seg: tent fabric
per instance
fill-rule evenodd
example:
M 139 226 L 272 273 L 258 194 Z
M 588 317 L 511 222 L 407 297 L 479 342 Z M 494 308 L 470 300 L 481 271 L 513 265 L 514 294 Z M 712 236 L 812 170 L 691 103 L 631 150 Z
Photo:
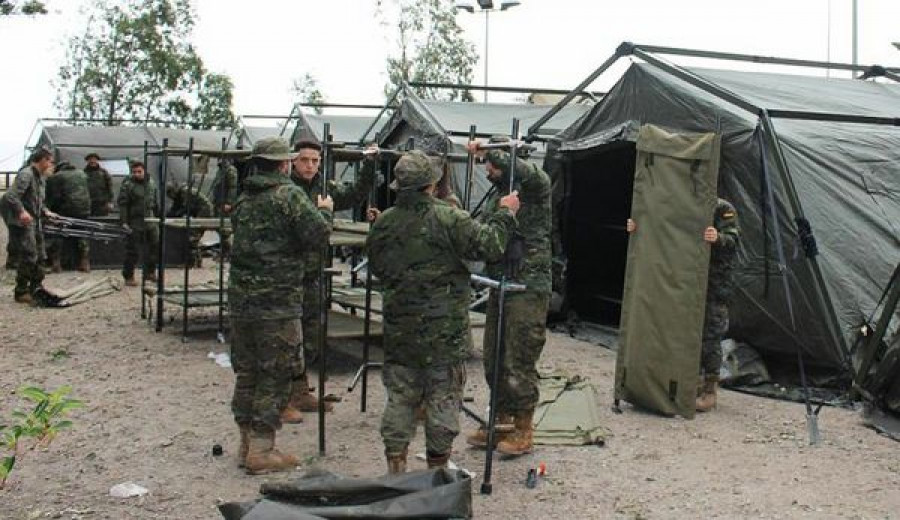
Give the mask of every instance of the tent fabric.
M 541 375 L 540 381 L 538 406 L 535 411 L 533 440 L 536 444 L 549 445 L 573 445 L 577 446 L 592 444 L 603 445 L 610 432 L 602 426 L 598 412 L 599 408 L 596 402 L 596 388 L 579 376 L 569 377 L 561 374 Z
M 451 518 L 472 518 L 471 478 L 461 470 L 432 469 L 366 479 L 345 477 L 327 472 L 315 472 L 288 482 L 264 483 L 259 490 L 264 498 L 254 503 L 227 503 L 218 507 L 225 520 L 303 520 L 323 518 L 388 519 Z
M 790 187 L 780 175 L 774 149 L 766 145 L 768 180 L 763 177 L 760 121 L 757 116 L 655 66 L 636 62 L 592 111 L 559 134 L 563 147 L 584 155 L 603 142 L 602 136 L 631 121 L 654 124 L 689 132 L 717 132 L 723 135 L 719 194 L 737 207 L 742 236 L 735 279 L 737 291 L 731 306 L 731 335 L 765 354 L 792 356 L 801 348 L 808 363 L 847 374 L 849 367 L 848 345 L 859 326 L 874 311 L 876 302 L 900 257 L 900 130 L 897 126 L 775 118 L 772 122 L 787 165 L 787 174 L 799 197 L 800 209 L 810 224 L 821 254 L 811 261 L 805 257 L 798 240 L 796 216 L 788 198 Z M 687 73 L 761 108 L 804 111 L 812 113 L 891 117 L 900 117 L 900 85 L 866 81 L 690 68 Z M 898 341 L 900 315 L 890 322 L 886 343 Z M 775 199 L 774 215 L 763 205 L 765 185 L 770 185 Z M 775 234 L 779 233 L 786 258 L 784 269 L 779 268 Z M 780 277 L 787 276 L 792 300 L 787 301 Z M 818 265 L 823 283 L 818 282 L 812 262 Z M 794 323 L 789 318 L 789 307 L 794 311 Z
M 664 414 L 694 418 L 710 251 L 702 238 L 704 229 L 712 224 L 715 209 L 720 147 L 720 137 L 712 133 L 694 135 L 673 133 L 652 125 L 643 125 L 637 140 L 637 155 L 631 215 L 638 227 L 629 239 L 620 331 L 620 345 L 617 355 L 615 397 Z

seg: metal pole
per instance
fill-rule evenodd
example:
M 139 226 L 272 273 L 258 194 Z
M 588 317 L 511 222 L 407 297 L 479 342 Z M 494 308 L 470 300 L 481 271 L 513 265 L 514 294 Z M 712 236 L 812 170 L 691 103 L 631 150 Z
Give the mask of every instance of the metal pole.
M 463 201 L 463 209 L 470 212 L 470 205 L 473 188 L 475 155 L 470 151 L 468 151 L 467 156 L 465 181 Z M 476 133 L 476 126 L 471 124 L 469 131 L 469 142 L 474 141 Z
M 190 136 L 188 146 L 188 152 L 187 156 L 188 162 L 187 197 L 185 201 L 185 230 L 184 245 L 185 259 L 183 289 L 183 311 L 182 334 L 182 343 L 187 342 L 187 326 L 189 303 L 189 292 L 190 294 L 189 277 L 192 257 L 191 236 L 191 204 L 193 184 L 193 164 L 192 155 L 194 142 L 194 138 Z
M 219 212 L 219 238 L 220 242 L 219 246 L 218 287 L 218 326 L 217 339 L 219 343 L 225 343 L 224 328 L 224 252 L 226 240 L 223 233 L 224 225 L 224 212 L 222 208 L 225 197 L 225 176 L 221 169 L 223 158 L 219 158 L 219 165 L 221 174 L 217 188 L 219 192 L 218 196 Z M 226 150 L 227 142 L 226 138 L 222 138 L 222 150 Z
M 489 18 L 490 10 L 484 10 L 485 16 L 485 48 L 484 71 L 484 81 L 485 87 L 489 87 L 488 72 L 489 48 Z M 484 103 L 488 103 L 488 91 L 487 88 L 484 92 Z
M 160 161 L 159 168 L 159 186 L 161 186 L 159 198 L 159 239 L 158 252 L 159 256 L 158 260 L 157 293 L 157 310 L 156 331 L 161 332 L 164 323 L 163 314 L 164 307 L 165 269 L 166 262 L 165 231 L 165 184 L 167 180 L 167 172 L 168 138 L 163 138 L 162 149 L 158 156 Z
M 328 276 L 326 272 L 326 266 L 329 249 L 328 237 L 323 247 L 320 258 L 319 300 L 319 325 L 318 348 L 319 362 L 318 373 L 318 417 L 319 451 L 320 455 L 324 456 L 326 452 L 325 425 L 325 402 L 324 404 L 326 370 L 327 320 L 328 306 L 326 302 L 326 285 L 328 281 Z M 328 189 L 329 173 L 331 169 L 331 147 L 330 124 L 326 122 L 322 133 L 323 146 L 322 197 L 328 197 Z
M 144 279 L 144 275 L 142 275 L 142 284 L 140 292 L 141 296 L 141 319 L 147 319 L 146 310 L 146 305 L 147 295 L 145 294 L 143 285 Z M 148 143 L 145 139 L 143 149 L 143 160 L 145 167 L 147 166 L 148 148 Z M 130 237 L 126 237 L 126 240 L 130 240 Z M 8 175 L 7 177 L 7 184 L 8 182 Z
M 852 65 L 858 65 L 858 0 L 852 0 Z M 859 77 L 857 71 L 852 72 L 853 78 Z

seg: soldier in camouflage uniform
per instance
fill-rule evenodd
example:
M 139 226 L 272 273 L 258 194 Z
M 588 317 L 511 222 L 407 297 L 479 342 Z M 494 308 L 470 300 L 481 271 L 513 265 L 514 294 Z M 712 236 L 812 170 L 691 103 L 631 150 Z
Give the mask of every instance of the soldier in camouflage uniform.
M 91 201 L 88 186 L 87 177 L 83 171 L 77 169 L 71 164 L 65 162 L 58 165 L 55 174 L 46 180 L 46 203 L 48 208 L 60 215 L 81 219 L 86 219 L 90 216 L 91 208 Z M 62 237 L 55 237 L 47 241 L 47 252 L 53 272 L 62 272 L 61 255 L 66 239 Z M 77 270 L 84 272 L 90 272 L 89 245 L 89 240 L 85 238 L 75 238 L 79 257 Z
M 435 185 L 441 175 L 422 152 L 414 151 L 402 156 L 395 168 L 396 180 L 391 186 L 398 190 L 396 205 L 382 214 L 373 225 L 366 242 L 372 271 L 383 283 L 384 313 L 384 366 L 382 375 L 388 398 L 382 419 L 381 430 L 389 473 L 405 472 L 408 445 L 415 432 L 414 410 L 423 403 L 426 408 L 425 430 L 428 467 L 444 467 L 450 457 L 453 441 L 459 432 L 459 412 L 465 380 L 465 361 L 469 324 L 468 309 L 470 293 L 469 273 L 464 260 L 496 261 L 501 258 L 508 237 L 515 227 L 519 200 L 515 194 L 494 201 L 496 207 L 481 224 L 473 220 L 468 214 L 434 198 Z
M 178 185 L 167 185 L 166 190 L 167 195 L 172 201 L 166 217 L 175 218 L 182 218 L 188 216 L 188 208 L 190 208 L 190 214 L 192 218 L 204 218 L 211 217 L 213 213 L 213 206 L 207 197 L 195 189 L 191 190 L 186 183 Z M 204 233 L 204 229 L 192 229 L 189 236 L 192 266 L 202 267 L 202 257 L 200 249 L 200 241 Z
M 293 423 L 302 422 L 302 411 L 310 412 L 318 410 L 318 400 L 309 390 L 309 382 L 305 367 L 304 356 L 312 361 L 318 353 L 319 325 L 318 315 L 321 303 L 319 299 L 319 291 L 322 250 L 309 250 L 305 259 L 306 271 L 303 281 L 304 289 L 303 318 L 303 344 L 297 346 L 291 394 L 289 405 L 285 410 L 284 421 Z M 323 177 L 319 172 L 321 144 L 310 140 L 301 140 L 294 144 L 294 150 L 297 155 L 293 162 L 291 180 L 305 192 L 310 200 L 315 200 L 322 192 Z M 329 180 L 328 192 L 334 202 L 334 211 L 346 210 L 362 203 L 369 193 L 374 182 L 377 163 L 373 154 L 369 152 L 356 182 L 339 184 Z M 325 410 L 330 412 L 334 406 L 330 403 L 325 403 Z
M 700 370 L 701 378 L 695 409 L 699 412 L 707 412 L 716 407 L 717 391 L 722 360 L 721 342 L 729 326 L 728 306 L 733 290 L 732 274 L 736 263 L 736 255 L 740 237 L 737 213 L 731 202 L 718 198 L 714 215 L 714 225 L 704 229 L 703 240 L 711 246 L 701 352 Z M 637 223 L 629 218 L 625 229 L 632 234 L 637 228 Z
M 109 172 L 100 165 L 100 156 L 96 153 L 89 153 L 85 158 L 86 164 L 84 170 L 87 180 L 88 189 L 90 194 L 91 206 L 91 216 L 107 216 L 112 209 L 113 193 L 112 178 Z
M 139 285 L 134 276 L 136 263 L 140 255 L 143 259 L 143 271 L 147 281 L 156 281 L 156 274 L 159 233 L 158 226 L 145 223 L 145 217 L 157 217 L 156 209 L 159 198 L 155 182 L 146 174 L 143 162 L 133 161 L 130 166 L 131 175 L 123 181 L 117 199 L 121 224 L 126 228 L 130 228 L 130 233 L 126 239 L 126 248 L 122 274 L 127 285 L 134 286 Z
M 513 188 L 518 190 L 522 206 L 517 216 L 518 225 L 507 249 L 506 260 L 487 263 L 487 274 L 495 280 L 506 274 L 506 280 L 527 286 L 524 292 L 508 293 L 505 297 L 504 324 L 505 352 L 499 388 L 491 389 L 497 393 L 497 423 L 504 429 L 510 429 L 509 424 L 514 426 L 513 432 L 500 432 L 496 435 L 498 452 L 515 456 L 532 450 L 533 416 L 539 397 L 539 379 L 536 366 L 546 340 L 546 321 L 551 291 L 551 185 L 548 175 L 536 166 L 516 157 L 516 168 Z M 500 150 L 481 150 L 477 141 L 469 142 L 469 151 L 485 158 L 488 178 L 498 189 L 488 201 L 480 218 L 490 218 L 497 209 L 496 200 L 509 191 L 510 153 Z M 492 289 L 487 307 L 483 357 L 487 384 L 492 382 L 496 344 L 496 333 L 499 316 L 498 294 Z M 487 446 L 487 430 L 481 429 L 466 438 L 469 445 L 482 448 Z
M 238 170 L 228 159 L 220 159 L 216 175 L 209 192 L 209 197 L 213 203 L 213 215 L 217 217 L 230 215 L 238 194 Z M 219 230 L 222 259 L 230 257 L 231 241 L 231 231 Z
M 15 302 L 26 303 L 33 303 L 32 294 L 41 288 L 44 274 L 39 262 L 44 259 L 44 241 L 41 223 L 43 218 L 51 217 L 55 214 L 44 206 L 45 190 L 44 178 L 52 173 L 54 162 L 53 154 L 45 149 L 39 149 L 31 154 L 28 165 L 19 171 L 13 184 L 0 200 L 0 211 L 9 231 L 9 239 L 17 255 L 17 272 L 14 296 Z
M 254 146 L 251 158 L 256 173 L 247 178 L 233 211 L 234 243 L 228 293 L 232 327 L 231 344 L 232 365 L 236 377 L 232 406 L 232 411 L 241 433 L 240 463 L 252 474 L 286 470 L 297 465 L 298 459 L 274 449 L 275 433 L 282 425 L 281 414 L 287 403 L 290 389 L 295 348 L 301 341 L 301 317 L 303 306 L 305 263 L 308 251 L 317 251 L 324 247 L 331 228 L 332 199 L 319 196 L 315 207 L 304 192 L 292 184 L 289 178 L 291 152 L 288 144 L 282 138 L 270 137 L 259 140 Z

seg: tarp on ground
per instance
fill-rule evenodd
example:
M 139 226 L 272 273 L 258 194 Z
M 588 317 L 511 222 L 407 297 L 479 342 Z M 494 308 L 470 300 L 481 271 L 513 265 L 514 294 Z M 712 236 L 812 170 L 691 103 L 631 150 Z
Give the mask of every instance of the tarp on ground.
M 593 111 L 561 133 L 563 156 L 583 158 L 581 171 L 569 172 L 574 184 L 569 191 L 579 193 L 578 180 L 603 172 L 604 150 L 615 144 L 618 132 L 630 122 L 649 123 L 688 132 L 720 132 L 723 137 L 719 194 L 736 206 L 741 228 L 735 295 L 731 308 L 731 336 L 766 354 L 792 359 L 800 348 L 808 362 L 849 375 L 852 339 L 861 324 L 875 311 L 877 302 L 900 259 L 900 126 L 886 124 L 825 120 L 825 115 L 876 116 L 896 121 L 900 118 L 900 84 L 856 80 L 740 71 L 677 68 L 679 73 L 708 87 L 704 89 L 652 64 L 634 63 Z M 763 109 L 803 111 L 806 117 L 773 117 L 774 137 L 764 132 L 758 115 L 709 92 L 716 89 Z M 820 253 L 813 260 L 807 259 L 798 234 L 798 209 L 809 223 Z M 900 313 L 891 320 L 885 343 L 900 343 Z M 785 176 L 779 169 L 769 137 L 781 148 L 787 168 Z M 765 204 L 767 184 L 773 188 L 775 220 Z M 775 234 L 783 245 L 786 266 L 780 269 Z M 791 298 L 786 298 L 781 276 L 787 276 Z M 795 190 L 800 208 L 793 207 L 788 197 Z M 764 169 L 761 143 L 765 143 L 766 160 Z
M 561 374 L 542 374 L 539 383 L 539 399 L 534 416 L 534 428 L 533 439 L 535 444 L 550 445 L 604 445 L 609 432 L 601 423 L 596 400 L 596 389 L 587 381 L 578 376 L 571 377 Z
M 256 502 L 223 504 L 218 508 L 226 520 L 303 520 L 323 518 L 334 519 L 350 518 L 363 519 L 472 518 L 471 478 L 460 470 L 433 469 L 367 479 L 361 478 L 349 478 L 326 472 L 310 474 L 292 481 L 263 484 L 260 489 L 263 498 Z

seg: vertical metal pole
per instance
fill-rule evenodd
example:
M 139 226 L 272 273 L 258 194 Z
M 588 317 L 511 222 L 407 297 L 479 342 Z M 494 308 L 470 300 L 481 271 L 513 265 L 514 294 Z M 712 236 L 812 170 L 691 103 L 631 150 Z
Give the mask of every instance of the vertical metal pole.
M 484 71 L 484 84 L 485 88 L 484 93 L 484 103 L 488 103 L 488 91 L 487 87 L 489 86 L 488 71 L 489 47 L 489 18 L 490 10 L 484 10 L 485 16 L 485 48 Z
M 371 262 L 366 267 L 365 298 L 364 332 L 363 343 L 363 355 L 361 397 L 361 412 L 366 412 L 367 394 L 367 379 L 369 367 L 370 353 L 371 315 L 372 284 L 371 281 Z
M 852 0 L 852 65 L 858 65 L 858 0 Z M 852 78 L 857 78 L 859 74 L 855 69 L 852 74 Z
M 473 188 L 475 155 L 470 151 L 468 151 L 467 157 L 463 204 L 463 208 L 467 211 L 471 210 L 470 206 Z M 470 125 L 469 132 L 469 142 L 474 141 L 476 133 L 476 125 Z
M 163 138 L 162 149 L 158 156 L 160 161 L 159 170 L 159 207 L 158 205 L 159 219 L 158 269 L 157 284 L 157 310 L 156 331 L 161 332 L 163 325 L 164 298 L 166 256 L 166 240 L 165 215 L 166 205 L 165 198 L 166 196 L 164 187 L 167 181 L 168 169 L 168 138 Z
M 222 157 L 219 162 L 221 176 L 217 187 L 218 195 L 219 228 L 218 230 L 220 242 L 219 247 L 218 286 L 218 326 L 217 339 L 220 344 L 225 342 L 223 317 L 224 315 L 224 259 L 225 240 L 223 232 L 224 226 L 224 212 L 222 208 L 225 197 L 225 176 L 221 169 L 223 159 Z M 221 147 L 223 151 L 227 148 L 226 138 L 222 138 L 222 143 Z
M 326 265 L 330 250 L 329 237 L 323 246 L 320 260 L 319 301 L 320 306 L 318 348 L 319 352 L 318 383 L 318 416 L 319 450 L 320 455 L 324 456 L 326 452 L 325 423 L 325 402 L 324 404 L 326 370 L 327 322 L 328 306 L 326 300 L 326 286 L 329 278 L 326 272 Z M 322 197 L 328 197 L 328 184 L 332 158 L 331 149 L 330 124 L 325 122 L 323 133 L 323 160 L 322 183 Z
M 182 343 L 187 342 L 187 325 L 189 305 L 189 295 L 190 291 L 189 280 L 189 275 L 192 261 L 191 232 L 191 216 L 193 192 L 193 159 L 192 155 L 194 142 L 194 138 L 190 136 L 189 140 L 187 157 L 188 161 L 187 196 L 185 203 L 185 231 L 184 244 L 185 258 L 183 290 L 183 310 L 182 333 Z
M 146 305 L 147 295 L 144 290 L 144 275 L 142 269 L 142 280 L 140 292 L 141 298 L 141 319 L 147 319 L 146 309 Z M 148 143 L 145 139 L 143 149 L 143 161 L 146 167 L 148 163 Z M 125 240 L 130 240 L 130 238 L 126 235 Z M 7 175 L 7 183 L 9 178 Z

